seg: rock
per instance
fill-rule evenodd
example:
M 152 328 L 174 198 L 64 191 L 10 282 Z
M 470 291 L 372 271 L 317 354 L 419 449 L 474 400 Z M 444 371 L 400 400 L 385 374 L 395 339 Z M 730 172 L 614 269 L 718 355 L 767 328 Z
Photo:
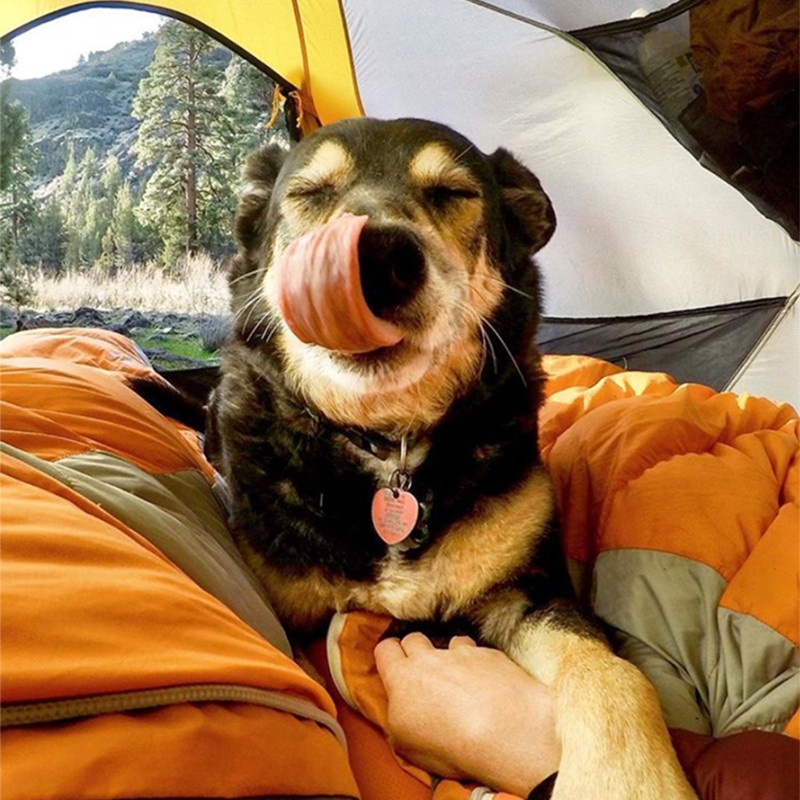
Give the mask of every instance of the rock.
M 50 327 L 54 328 L 73 327 L 101 328 L 113 331 L 137 340 L 139 344 L 159 370 L 189 369 L 209 366 L 209 361 L 171 353 L 164 349 L 163 343 L 176 339 L 201 339 L 204 347 L 211 353 L 217 348 L 216 339 L 207 344 L 200 332 L 202 326 L 219 329 L 221 336 L 227 328 L 227 317 L 207 315 L 196 316 L 173 313 L 147 313 L 131 309 L 101 311 L 90 307 L 80 307 L 74 311 L 40 312 L 25 310 L 19 313 L 9 306 L 0 306 L 0 325 L 18 330 Z M 153 332 L 144 335 L 145 330 Z
M 149 327 L 151 323 L 149 319 L 139 311 L 134 310 L 124 314 L 124 315 L 118 324 L 119 324 L 129 330 Z
M 14 327 L 17 317 L 17 312 L 11 307 L 4 305 L 0 305 L 0 327 Z
M 74 312 L 72 322 L 73 326 L 88 327 L 106 327 L 106 322 L 105 318 L 101 312 L 91 307 L 80 307 Z
M 23 311 L 16 317 L 15 324 L 15 330 L 19 331 L 44 328 L 57 327 L 64 327 L 54 316 L 43 314 L 35 314 L 27 311 Z

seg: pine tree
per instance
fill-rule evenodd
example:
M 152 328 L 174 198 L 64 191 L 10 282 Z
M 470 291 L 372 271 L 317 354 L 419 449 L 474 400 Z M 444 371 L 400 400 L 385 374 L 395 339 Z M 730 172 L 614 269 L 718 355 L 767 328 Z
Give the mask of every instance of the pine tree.
M 217 46 L 205 33 L 176 21 L 164 23 L 158 33 L 159 44 L 147 76 L 140 83 L 133 107 L 135 115 L 141 122 L 136 144 L 137 164 L 140 168 L 154 168 L 138 209 L 140 220 L 158 227 L 164 243 L 162 260 L 169 265 L 181 254 L 194 254 L 200 249 L 214 244 L 209 233 L 220 228 L 230 210 L 232 187 L 231 180 L 235 159 L 233 144 L 236 130 L 223 112 L 219 95 L 222 81 L 221 71 L 208 60 Z
M 34 176 L 36 154 L 33 144 L 27 113 L 21 104 L 17 101 L 9 103 L 3 100 L 1 112 L 2 116 L 2 125 L 0 131 L 2 138 L 3 165 L 0 175 L 0 218 L 2 225 L 0 232 L 2 239 L 2 251 L 6 259 L 15 260 L 20 238 L 26 225 L 31 222 L 35 214 L 35 205 L 31 183 Z
M 268 75 L 238 56 L 233 54 L 225 71 L 222 93 L 227 109 L 227 113 L 237 131 L 236 146 L 237 161 L 243 164 L 246 155 L 259 146 L 270 142 L 289 143 L 282 114 L 272 123 L 272 108 L 275 89 L 275 84 Z
M 129 182 L 125 181 L 117 190 L 115 197 L 110 221 L 102 240 L 102 251 L 99 264 L 104 271 L 111 273 L 123 267 L 131 265 L 134 260 L 134 249 L 138 231 L 138 227 L 134 212 L 133 198 Z
M 64 170 L 57 183 L 56 195 L 62 209 L 65 230 L 64 265 L 67 269 L 79 267 L 80 263 L 80 252 L 81 248 L 80 233 L 80 215 L 82 211 L 77 193 L 79 182 L 78 168 L 75 156 L 74 143 L 69 142 L 67 159 Z
M 18 306 L 29 301 L 32 296 L 31 284 L 19 260 L 20 244 L 25 228 L 31 224 L 35 215 L 35 204 L 31 187 L 36 157 L 26 111 L 19 102 L 9 102 L 7 96 L 8 82 L 0 86 L 0 138 L 2 142 L 0 149 L 0 283 L 3 299 L 11 301 Z M 0 48 L 0 78 L 7 74 L 14 62 L 15 54 L 11 43 L 4 43 Z
M 111 210 L 117 194 L 123 183 L 123 177 L 121 168 L 118 159 L 114 153 L 109 153 L 105 162 L 100 180 L 101 186 L 101 195 L 100 199 L 108 204 L 109 208 L 107 214 L 110 220 Z
M 100 174 L 99 161 L 94 148 L 88 148 L 76 166 L 74 150 L 71 146 L 65 170 L 59 182 L 58 193 L 65 215 L 67 238 L 65 257 L 65 266 L 73 270 L 91 266 L 99 256 L 101 251 L 102 225 L 97 213 L 96 202 L 99 192 Z
M 117 194 L 121 187 L 123 180 L 122 173 L 118 159 L 113 153 L 109 153 L 106 159 L 96 192 L 96 197 L 94 201 L 94 234 L 98 251 L 92 263 L 96 264 L 104 270 L 108 271 L 117 266 L 113 257 L 113 250 L 108 249 L 111 241 L 110 232 Z
M 55 195 L 51 195 L 37 213 L 35 220 L 26 230 L 20 244 L 20 259 L 24 264 L 37 265 L 45 270 L 58 274 L 62 271 L 66 246 L 66 231 L 63 216 L 60 205 Z

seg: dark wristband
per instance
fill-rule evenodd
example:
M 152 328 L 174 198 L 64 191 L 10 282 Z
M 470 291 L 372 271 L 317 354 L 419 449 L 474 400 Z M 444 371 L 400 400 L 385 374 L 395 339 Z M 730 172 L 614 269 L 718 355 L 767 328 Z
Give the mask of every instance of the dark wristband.
M 537 785 L 529 794 L 527 800 L 550 800 L 556 780 L 558 776 L 558 772 L 555 772 Z

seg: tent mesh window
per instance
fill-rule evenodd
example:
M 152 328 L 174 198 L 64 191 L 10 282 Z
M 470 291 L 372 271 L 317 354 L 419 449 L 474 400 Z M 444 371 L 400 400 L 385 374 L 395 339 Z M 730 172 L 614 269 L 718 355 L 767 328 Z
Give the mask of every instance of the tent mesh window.
M 764 214 L 778 222 L 797 240 L 800 232 L 798 141 L 800 112 L 798 106 L 798 16 L 791 4 L 762 4 L 751 14 L 749 0 L 706 1 L 686 0 L 655 14 L 572 32 L 573 36 L 589 47 L 665 124 L 702 164 L 741 190 Z

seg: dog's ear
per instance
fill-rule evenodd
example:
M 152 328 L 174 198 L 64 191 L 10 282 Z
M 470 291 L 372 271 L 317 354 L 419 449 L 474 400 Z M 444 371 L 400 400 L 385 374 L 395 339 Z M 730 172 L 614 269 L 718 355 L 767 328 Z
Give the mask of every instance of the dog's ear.
M 496 179 L 501 191 L 501 201 L 504 218 L 513 238 L 519 241 L 532 253 L 540 249 L 549 241 L 555 229 L 556 221 L 554 210 L 538 179 L 507 150 L 499 148 L 489 158 L 495 172 Z
M 237 240 L 246 251 L 256 248 L 260 242 L 267 209 L 278 174 L 288 152 L 278 145 L 272 144 L 258 149 L 248 157 L 243 174 L 243 186 L 238 208 L 235 229 Z

